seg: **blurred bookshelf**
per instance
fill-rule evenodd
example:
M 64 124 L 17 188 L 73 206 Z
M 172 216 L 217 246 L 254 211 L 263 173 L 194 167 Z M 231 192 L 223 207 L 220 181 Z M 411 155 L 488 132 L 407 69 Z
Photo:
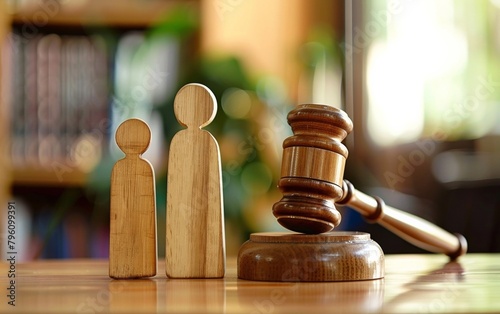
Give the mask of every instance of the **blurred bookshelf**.
M 10 1 L 10 9 L 12 23 L 36 23 L 35 19 L 39 19 L 38 24 L 44 23 L 47 18 L 47 24 L 60 26 L 77 25 L 105 25 L 117 27 L 128 27 L 143 28 L 152 26 L 162 18 L 165 12 L 180 4 L 194 3 L 197 1 L 185 0 L 127 0 L 118 2 L 111 0 L 57 1 L 55 0 L 43 1 L 37 0 L 30 0 L 26 1 Z
M 1 96 L 0 101 L 0 173 L 0 201 L 4 204 L 14 199 L 19 205 L 19 220 L 26 216 L 26 228 L 19 228 L 20 236 L 29 247 L 24 258 L 105 257 L 107 244 L 106 213 L 95 212 L 102 200 L 89 192 L 90 178 L 102 162 L 113 159 L 112 133 L 118 124 L 132 115 L 146 120 L 154 114 L 155 106 L 166 102 L 178 84 L 180 69 L 184 60 L 198 53 L 197 30 L 186 36 L 182 27 L 185 11 L 197 18 L 200 5 L 198 0 L 128 0 L 122 1 L 100 0 L 65 1 L 59 0 L 20 0 L 16 1 L 0 1 L 0 39 L 2 43 L 0 73 Z M 6 223 L 3 216 L 0 221 L 2 228 Z M 100 193 L 106 194 L 105 186 Z
M 11 134 L 10 146 L 13 184 L 85 185 L 87 173 L 92 170 L 90 166 L 79 167 L 84 160 L 74 160 L 76 147 L 90 138 L 81 137 L 97 130 L 101 138 L 100 143 L 87 144 L 83 149 L 98 150 L 84 153 L 98 159 L 106 147 L 110 125 L 98 125 L 109 123 L 112 118 L 110 110 L 117 66 L 115 62 L 118 54 L 127 47 L 119 47 L 119 41 L 129 33 L 138 32 L 144 33 L 162 21 L 168 12 L 180 5 L 196 8 L 198 1 L 180 0 L 133 0 L 121 1 L 119 6 L 111 0 L 99 1 L 95 0 L 81 1 L 32 0 L 28 1 L 10 1 L 8 10 L 4 17 L 7 21 L 8 39 L 12 64 L 6 71 L 9 85 L 6 89 L 12 91 L 8 96 Z M 96 164 L 97 160 L 91 160 L 90 164 Z
M 98 123 L 108 118 L 108 82 L 109 72 L 107 64 L 108 58 L 104 42 L 94 34 L 90 38 L 86 35 L 60 35 L 53 32 L 46 34 L 39 34 L 30 38 L 23 37 L 16 24 L 11 34 L 16 39 L 12 41 L 11 49 L 13 62 L 11 69 L 11 154 L 14 173 L 14 183 L 30 182 L 22 179 L 25 177 L 41 183 L 53 183 L 53 174 L 58 175 L 62 166 L 69 169 L 66 162 L 83 155 L 77 151 L 83 137 L 99 127 Z M 100 141 L 96 141 L 87 147 L 97 151 L 104 143 L 104 133 Z M 60 183 L 66 183 L 66 176 L 59 175 Z M 70 174 L 79 171 L 71 169 Z M 95 42 L 101 41 L 100 46 Z
M 11 175 L 14 179 L 13 184 L 20 185 L 46 185 L 59 187 L 72 186 L 81 187 L 85 185 L 87 181 L 87 173 L 80 170 L 73 170 L 69 173 L 65 173 L 64 177 L 58 176 L 56 172 L 39 167 L 33 166 L 31 167 L 27 167 L 19 168 L 13 167 Z
M 2 175 L 0 177 L 0 202 L 2 209 L 1 213 L 7 213 L 7 203 L 11 200 L 10 195 L 11 174 L 10 171 L 10 159 L 8 153 L 10 140 L 9 139 L 9 127 L 8 110 L 3 90 L 1 88 L 3 86 L 3 82 L 6 80 L 5 73 L 0 66 L 0 172 Z M 0 1 L 0 42 L 3 42 L 7 35 L 9 27 L 9 22 L 5 15 L 6 9 L 6 4 L 4 1 Z M 3 214 L 0 217 L 0 224 L 1 228 L 0 239 L 1 242 L 0 247 L 4 253 L 7 242 L 7 236 L 6 232 L 7 220 L 7 215 Z M 2 49 L 0 49 L 0 61 L 4 59 L 4 54 Z

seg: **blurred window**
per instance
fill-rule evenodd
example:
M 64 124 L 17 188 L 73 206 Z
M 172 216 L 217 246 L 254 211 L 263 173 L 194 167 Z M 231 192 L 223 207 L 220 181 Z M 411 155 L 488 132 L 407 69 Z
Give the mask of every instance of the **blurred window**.
M 368 43 L 366 75 L 367 97 L 367 122 L 369 138 L 381 146 L 390 146 L 414 141 L 421 137 L 443 140 L 474 139 L 489 134 L 500 134 L 500 0 L 480 0 L 476 1 L 460 0 L 375 0 L 365 2 L 364 14 L 365 18 L 364 28 L 353 29 L 354 43 Z

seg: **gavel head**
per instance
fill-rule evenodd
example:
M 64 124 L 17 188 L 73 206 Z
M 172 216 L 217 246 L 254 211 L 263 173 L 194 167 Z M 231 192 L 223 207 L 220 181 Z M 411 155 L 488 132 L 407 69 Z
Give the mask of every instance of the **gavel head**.
M 290 230 L 310 234 L 316 234 L 330 231 L 340 223 L 342 217 L 335 207 L 335 202 L 341 198 L 343 194 L 342 190 L 344 169 L 348 151 L 341 141 L 351 132 L 353 125 L 346 113 L 336 108 L 324 105 L 305 104 L 299 106 L 288 114 L 288 121 L 294 134 L 283 142 L 283 155 L 281 173 L 281 178 L 278 185 L 283 195 L 282 199 L 273 205 L 273 214 L 281 225 Z

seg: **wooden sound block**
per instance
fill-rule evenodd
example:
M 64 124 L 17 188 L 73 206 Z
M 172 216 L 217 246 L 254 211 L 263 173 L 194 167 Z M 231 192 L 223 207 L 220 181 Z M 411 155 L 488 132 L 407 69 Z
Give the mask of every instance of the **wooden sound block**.
M 250 235 L 250 239 L 241 246 L 238 256 L 238 278 L 247 280 L 266 281 L 291 281 L 295 282 L 306 281 L 346 281 L 380 279 L 384 277 L 384 254 L 379 245 L 371 239 L 369 233 L 355 232 L 334 232 L 312 235 L 308 234 L 271 232 L 269 233 L 254 233 Z

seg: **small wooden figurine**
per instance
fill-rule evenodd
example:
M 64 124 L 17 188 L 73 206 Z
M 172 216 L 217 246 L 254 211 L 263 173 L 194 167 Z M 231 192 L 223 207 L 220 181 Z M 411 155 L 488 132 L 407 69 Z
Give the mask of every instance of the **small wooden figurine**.
M 201 129 L 209 124 L 215 117 L 217 109 L 216 99 L 211 91 L 205 86 L 198 84 L 187 84 L 177 93 L 174 103 L 174 112 L 179 123 L 187 128 L 178 132 L 174 137 L 170 145 L 167 183 L 166 242 L 166 275 L 171 278 L 220 278 L 224 276 L 225 270 L 225 248 L 220 154 L 217 142 L 209 132 Z
M 138 278 L 155 276 L 157 269 L 157 236 L 156 217 L 155 184 L 154 172 L 151 164 L 140 156 L 148 149 L 151 138 L 151 131 L 146 123 L 138 119 L 129 119 L 122 123 L 118 128 L 115 136 L 117 145 L 125 154 L 124 158 L 116 162 L 113 168 L 111 176 L 110 227 L 109 276 L 116 279 L 125 278 Z

